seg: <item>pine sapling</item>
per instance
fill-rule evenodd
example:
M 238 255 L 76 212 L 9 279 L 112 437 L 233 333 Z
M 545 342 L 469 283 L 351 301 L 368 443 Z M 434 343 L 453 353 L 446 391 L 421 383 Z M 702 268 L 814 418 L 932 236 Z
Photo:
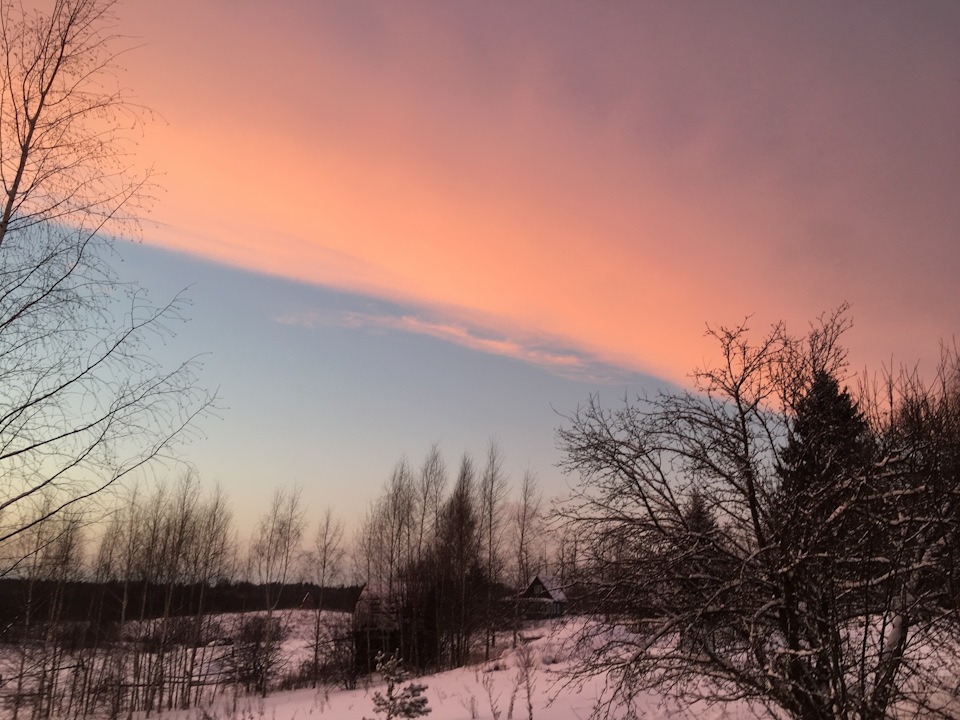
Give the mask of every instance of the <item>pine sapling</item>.
M 397 688 L 409 679 L 409 674 L 403 669 L 401 660 L 394 654 L 387 657 L 382 651 L 377 653 L 377 670 L 383 677 L 387 684 L 386 695 L 379 692 L 375 694 L 373 700 L 376 712 L 386 715 L 386 720 L 394 720 L 394 718 L 417 718 L 428 714 L 432 711 L 428 706 L 428 699 L 421 695 L 428 687 L 417 683 L 410 683 L 399 689 Z

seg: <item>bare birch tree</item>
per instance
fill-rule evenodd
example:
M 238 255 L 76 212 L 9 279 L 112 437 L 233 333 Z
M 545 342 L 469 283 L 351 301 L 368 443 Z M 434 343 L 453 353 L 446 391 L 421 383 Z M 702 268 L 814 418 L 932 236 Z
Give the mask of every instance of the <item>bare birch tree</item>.
M 478 535 L 483 546 L 481 549 L 486 577 L 486 595 L 484 605 L 484 659 L 489 660 L 492 647 L 495 643 L 498 620 L 496 616 L 496 594 L 503 579 L 503 541 L 504 507 L 508 489 L 507 482 L 503 467 L 503 456 L 499 446 L 495 441 L 491 441 L 488 448 L 487 462 L 480 478 L 479 488 L 480 502 L 480 527 Z
M 410 613 L 412 617 L 422 619 L 415 623 L 416 630 L 413 634 L 412 655 L 409 659 L 415 667 L 423 667 L 426 657 L 440 658 L 440 638 L 442 634 L 440 614 L 436 609 L 443 603 L 444 583 L 435 551 L 438 535 L 440 531 L 444 492 L 447 482 L 446 467 L 437 445 L 433 445 L 422 463 L 416 489 L 416 531 L 417 543 L 413 566 L 408 568 L 409 598 L 411 604 Z M 426 617 L 431 617 L 433 622 L 428 623 Z M 427 642 L 431 636 L 434 642 Z M 428 643 L 432 647 L 422 647 Z
M 535 553 L 537 540 L 540 533 L 542 495 L 539 490 L 536 475 L 528 469 L 524 474 L 520 490 L 520 496 L 515 508 L 513 518 L 515 579 L 513 638 L 513 646 L 517 645 L 521 619 L 521 610 L 520 595 L 532 578 L 533 570 L 536 565 Z
M 317 527 L 314 539 L 314 548 L 309 561 L 312 565 L 312 578 L 319 587 L 318 596 L 316 602 L 313 647 L 312 683 L 315 688 L 319 679 L 321 650 L 325 640 L 331 640 L 324 637 L 322 620 L 324 592 L 325 587 L 339 577 L 345 552 L 343 547 L 344 529 L 342 522 L 333 516 L 332 510 L 328 507 Z
M 137 235 L 136 221 L 150 190 L 149 173 L 131 173 L 126 150 L 130 127 L 137 124 L 139 113 L 115 77 L 118 40 L 111 32 L 113 3 L 108 0 L 61 0 L 46 14 L 13 1 L 0 4 L 0 249 L 0 431 L 0 574 L 8 572 L 22 559 L 9 551 L 11 539 L 174 451 L 177 441 L 211 399 L 197 387 L 195 361 L 166 368 L 150 354 L 150 343 L 181 318 L 183 300 L 155 307 L 138 285 L 118 282 L 109 264 L 111 237 Z M 46 514 L 35 515 L 35 497 L 49 498 Z
M 264 623 L 255 618 L 248 632 L 251 646 L 255 646 L 256 652 L 248 658 L 253 666 L 251 684 L 264 698 L 269 688 L 270 680 L 277 670 L 279 660 L 276 656 L 283 631 L 274 615 L 284 586 L 297 570 L 297 563 L 301 556 L 301 542 L 305 526 L 304 512 L 301 503 L 301 492 L 298 488 L 291 491 L 277 489 L 274 493 L 269 510 L 262 516 L 254 534 L 250 549 L 250 564 L 253 575 L 264 588 L 266 609 Z
M 433 541 L 439 525 L 443 496 L 447 482 L 447 474 L 446 467 L 438 447 L 433 445 L 421 465 L 417 491 L 417 507 L 419 515 L 417 521 L 417 546 L 416 561 L 421 563 L 428 548 Z
M 459 667 L 469 660 L 472 637 L 482 620 L 483 599 L 476 592 L 483 589 L 482 562 L 478 537 L 480 521 L 476 493 L 476 473 L 472 459 L 465 453 L 462 457 L 454 488 L 443 505 L 435 552 L 440 588 L 437 606 L 439 633 L 438 642 L 441 646 L 441 658 L 445 656 L 450 667 Z

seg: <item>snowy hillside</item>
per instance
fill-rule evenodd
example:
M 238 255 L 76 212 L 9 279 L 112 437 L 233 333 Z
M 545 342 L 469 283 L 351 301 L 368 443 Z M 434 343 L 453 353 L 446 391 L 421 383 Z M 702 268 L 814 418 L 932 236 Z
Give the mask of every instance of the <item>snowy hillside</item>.
M 528 720 L 581 720 L 589 717 L 603 695 L 605 678 L 596 677 L 575 688 L 564 673 L 572 650 L 572 638 L 582 621 L 572 619 L 565 621 L 549 621 L 522 634 L 524 641 L 517 649 L 504 648 L 498 660 L 420 678 L 418 682 L 425 684 L 431 720 Z M 304 720 L 308 718 L 354 719 L 383 717 L 374 714 L 373 695 L 384 686 L 374 682 L 355 690 L 308 689 L 276 693 L 264 699 L 248 696 L 222 697 L 208 707 L 153 716 L 166 720 L 254 720 L 261 717 L 270 720 Z M 752 718 L 765 715 L 764 711 L 752 709 L 743 702 L 709 708 L 702 704 L 690 709 L 689 716 L 700 718 Z M 641 716 L 649 718 L 677 717 L 683 712 L 654 694 L 643 695 L 637 709 Z M 611 717 L 627 717 L 624 709 L 616 709 Z M 291 651 L 297 643 L 288 641 Z

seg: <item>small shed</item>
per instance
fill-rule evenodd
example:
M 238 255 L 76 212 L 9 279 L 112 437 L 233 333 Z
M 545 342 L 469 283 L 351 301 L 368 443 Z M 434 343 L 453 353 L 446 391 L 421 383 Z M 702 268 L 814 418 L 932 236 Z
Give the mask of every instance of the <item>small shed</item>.
M 367 583 L 361 592 L 354 610 L 354 623 L 355 627 L 365 630 L 375 629 L 379 631 L 391 631 L 399 628 L 399 621 L 401 601 L 405 588 L 403 583 L 395 583 L 389 586 L 382 583 Z
M 353 615 L 354 656 L 357 668 L 364 672 L 372 672 L 376 663 L 376 656 L 379 651 L 389 654 L 401 649 L 404 633 L 404 619 L 401 613 L 404 588 L 403 582 L 390 585 L 379 583 L 367 583 L 363 588 L 356 603 Z
M 541 573 L 535 576 L 520 597 L 526 610 L 526 614 L 530 616 L 552 618 L 559 617 L 564 614 L 567 597 L 553 576 Z

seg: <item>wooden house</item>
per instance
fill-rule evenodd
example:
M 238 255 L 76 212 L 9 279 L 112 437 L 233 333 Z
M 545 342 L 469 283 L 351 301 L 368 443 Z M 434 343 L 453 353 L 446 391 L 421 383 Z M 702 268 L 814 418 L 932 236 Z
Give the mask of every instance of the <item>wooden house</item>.
M 521 593 L 520 597 L 525 616 L 531 618 L 554 618 L 564 615 L 567 599 L 565 594 L 553 576 L 541 573 L 535 576 L 525 590 Z

